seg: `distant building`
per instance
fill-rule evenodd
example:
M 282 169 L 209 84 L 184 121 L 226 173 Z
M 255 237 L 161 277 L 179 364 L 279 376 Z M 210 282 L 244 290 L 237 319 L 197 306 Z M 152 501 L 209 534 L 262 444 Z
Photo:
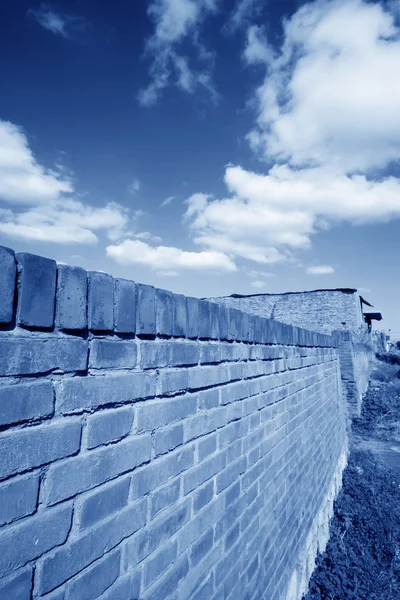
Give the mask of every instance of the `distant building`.
M 336 289 L 322 289 L 300 292 L 290 292 L 279 294 L 259 294 L 245 295 L 235 294 L 225 297 L 210 298 L 213 302 L 222 303 L 227 306 L 246 311 L 252 314 L 274 319 L 282 322 L 328 334 L 336 330 L 348 330 L 355 332 L 367 327 L 363 311 L 363 306 L 372 306 L 363 297 L 358 294 L 356 289 L 348 288 L 338 288 Z

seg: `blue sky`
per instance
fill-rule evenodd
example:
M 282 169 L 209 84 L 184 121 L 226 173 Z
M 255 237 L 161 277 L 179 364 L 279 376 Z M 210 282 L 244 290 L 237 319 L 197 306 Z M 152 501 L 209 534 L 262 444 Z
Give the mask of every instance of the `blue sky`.
M 400 227 L 400 5 L 399 1 L 325 0 L 307 3 L 291 0 L 165 0 L 120 1 L 74 0 L 45 3 L 15 0 L 3 7 L 0 29 L 0 244 L 27 251 L 199 297 L 233 293 L 277 292 L 332 287 L 355 287 L 385 316 L 381 326 L 400 338 L 398 255 Z

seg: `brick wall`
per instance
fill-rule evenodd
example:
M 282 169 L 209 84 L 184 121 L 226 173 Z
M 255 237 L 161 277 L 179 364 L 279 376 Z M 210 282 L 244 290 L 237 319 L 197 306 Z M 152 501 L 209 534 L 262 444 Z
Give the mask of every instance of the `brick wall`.
M 265 294 L 243 297 L 231 297 L 211 298 L 211 300 L 228 307 L 234 307 L 256 315 L 274 319 L 289 324 L 301 326 L 313 331 L 337 335 L 343 383 L 347 396 L 350 417 L 360 414 L 362 399 L 368 387 L 371 360 L 373 355 L 372 342 L 372 337 L 363 318 L 359 294 L 334 290 L 323 290 L 310 292 L 279 294 L 275 295 Z
M 312 571 L 316 552 L 324 549 L 334 498 L 339 488 L 347 451 L 346 408 L 342 393 L 338 352 L 332 337 L 286 325 L 214 304 L 99 273 L 57 264 L 53 260 L 0 248 L 0 525 L 0 598 L 62 600 L 185 600 L 216 599 L 267 600 L 300 598 Z

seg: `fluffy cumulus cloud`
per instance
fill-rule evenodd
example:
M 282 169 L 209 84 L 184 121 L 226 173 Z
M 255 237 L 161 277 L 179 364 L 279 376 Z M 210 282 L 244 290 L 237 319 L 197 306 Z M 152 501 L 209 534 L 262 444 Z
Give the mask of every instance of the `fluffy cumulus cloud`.
M 314 275 L 326 275 L 333 274 L 335 269 L 331 266 L 327 265 L 316 265 L 314 266 L 309 266 L 306 270 L 307 274 Z
M 222 253 L 214 251 L 188 252 L 175 247 L 163 246 L 151 246 L 143 241 L 137 240 L 127 239 L 119 244 L 108 246 L 106 250 L 108 255 L 121 264 L 128 265 L 143 265 L 148 266 L 160 272 L 165 275 L 175 275 L 177 271 L 194 270 L 201 271 L 232 272 L 236 271 L 236 267 L 233 261 Z
M 139 91 L 138 100 L 144 106 L 150 106 L 156 103 L 164 89 L 170 85 L 174 85 L 188 93 L 192 93 L 199 88 L 206 88 L 213 101 L 217 101 L 218 95 L 213 85 L 211 77 L 211 69 L 213 61 L 213 54 L 207 50 L 200 40 L 199 32 L 202 25 L 207 16 L 216 12 L 218 0 L 150 0 L 148 14 L 154 25 L 154 34 L 146 41 L 145 54 L 151 60 L 150 73 L 151 80 L 148 86 Z M 195 65 L 191 64 L 184 50 L 185 45 L 190 44 L 198 57 Z
M 120 239 L 124 234 L 129 221 L 128 211 L 116 203 L 110 203 L 103 207 L 94 207 L 73 198 L 74 187 L 71 179 L 64 176 L 62 172 L 46 169 L 35 159 L 25 134 L 17 125 L 0 120 L 0 232 L 9 236 L 23 239 L 59 243 L 77 243 L 92 244 L 98 241 L 96 232 L 105 231 L 109 239 L 113 241 Z
M 246 64 L 265 68 L 265 79 L 257 90 L 253 104 L 256 109 L 256 123 L 248 138 L 253 149 L 268 166 L 263 172 L 251 172 L 239 166 L 226 167 L 225 182 L 229 193 L 226 198 L 216 199 L 199 193 L 189 198 L 186 219 L 196 242 L 204 247 L 260 263 L 275 263 L 291 258 L 296 251 L 310 246 L 312 235 L 341 222 L 356 224 L 383 222 L 400 217 L 400 178 L 384 175 L 380 170 L 400 159 L 400 83 L 395 74 L 400 71 L 400 31 L 389 5 L 358 0 L 321 0 L 305 5 L 284 23 L 283 43 L 279 51 L 269 43 L 261 26 L 249 26 L 243 58 Z

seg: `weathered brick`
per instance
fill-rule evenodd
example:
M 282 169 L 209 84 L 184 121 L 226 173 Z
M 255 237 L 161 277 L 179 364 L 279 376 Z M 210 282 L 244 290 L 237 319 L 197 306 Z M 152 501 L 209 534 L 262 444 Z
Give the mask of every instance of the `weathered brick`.
M 91 451 L 90 453 L 78 456 L 59 464 L 51 465 L 47 474 L 45 485 L 47 504 L 53 504 L 74 496 L 131 470 L 149 460 L 151 455 L 151 436 L 141 436 L 128 439 L 111 446 Z
M 88 273 L 88 325 L 90 330 L 95 331 L 112 331 L 114 326 L 114 286 L 113 279 L 110 275 L 100 272 L 92 271 Z
M 19 278 L 17 321 L 19 325 L 29 327 L 52 328 L 54 323 L 55 298 L 56 288 L 56 274 L 57 276 L 56 261 L 27 253 L 19 253 L 16 256 L 18 262 Z
M 0 296 L 0 323 L 10 323 L 13 318 L 13 309 L 16 278 L 16 263 L 14 251 L 6 247 L 0 246 L 0 287 L 2 292 Z
M 221 384 L 230 381 L 229 367 L 225 365 L 220 365 L 216 366 L 197 366 L 189 370 L 189 389 L 197 389 Z
M 31 474 L 25 477 L 12 479 L 12 480 L 0 485 L 0 526 L 31 514 L 36 510 L 39 486 L 39 478 L 38 474 Z
M 0 576 L 3 576 L 35 559 L 56 546 L 64 543 L 70 530 L 72 515 L 72 506 L 65 506 L 48 510 L 40 515 L 35 516 L 11 527 L 0 533 Z
M 132 475 L 132 490 L 131 495 L 133 499 L 141 498 L 149 492 L 164 484 L 168 479 L 178 475 L 189 468 L 194 464 L 194 447 L 190 446 L 175 452 L 171 453 L 166 456 L 153 461 L 148 465 L 140 469 Z
M 198 317 L 199 321 L 199 329 L 198 336 L 199 338 L 208 339 L 210 338 L 211 331 L 210 310 L 210 303 L 205 300 L 200 300 L 199 303 Z
M 144 570 L 144 586 L 147 587 L 153 583 L 160 576 L 167 570 L 171 563 L 173 563 L 177 556 L 177 542 L 176 539 L 173 543 L 167 544 L 155 555 L 145 563 Z
M 182 369 L 166 370 L 161 370 L 159 375 L 157 389 L 158 395 L 162 395 L 174 393 L 181 391 L 187 390 L 188 386 L 188 373 L 187 369 L 181 368 Z
M 130 477 L 125 477 L 109 485 L 102 486 L 100 490 L 92 493 L 82 501 L 79 520 L 81 529 L 86 528 L 102 520 L 117 511 L 127 506 L 130 484 Z
M 137 319 L 136 330 L 137 334 L 150 335 L 156 335 L 156 324 L 155 301 L 155 288 L 152 286 L 141 284 L 137 284 Z
M 210 343 L 204 342 L 206 343 L 201 343 L 200 348 L 200 364 L 208 364 L 221 362 L 222 356 L 221 347 L 221 343 Z
M 0 455 L 3 459 L 0 463 L 0 478 L 7 477 L 54 461 L 74 454 L 79 450 L 81 434 L 81 423 L 76 422 L 60 422 L 56 424 L 36 426 L 6 434 L 0 435 Z
M 220 326 L 219 322 L 220 314 L 220 307 L 218 304 L 210 302 L 209 304 L 210 320 L 210 333 L 209 338 L 216 340 L 220 338 Z
M 170 424 L 196 412 L 197 408 L 197 399 L 195 395 L 188 394 L 180 397 L 149 402 L 137 408 L 137 419 L 138 431 L 144 431 L 153 430 Z
M 54 409 L 54 394 L 52 384 L 50 381 L 35 383 L 21 384 L 10 386 L 5 386 L 0 388 L 0 426 L 26 421 L 32 419 L 36 419 L 43 418 L 52 414 Z
M 17 376 L 46 373 L 51 371 L 58 370 L 65 372 L 81 371 L 87 369 L 87 341 L 82 339 L 62 336 L 52 334 L 51 338 L 39 337 L 5 336 L 0 339 L 0 376 Z
M 153 435 L 153 443 L 155 457 L 165 452 L 170 451 L 183 444 L 184 436 L 184 430 L 182 424 L 178 424 L 167 428 L 155 431 Z
M 98 560 L 95 564 L 73 580 L 66 586 L 66 600 L 95 600 L 113 584 L 119 575 L 120 563 L 120 550 L 108 554 L 102 559 Z
M 172 292 L 170 292 L 156 288 L 156 331 L 157 335 L 163 335 L 172 336 L 173 332 L 174 316 L 174 301 Z
M 180 480 L 178 479 L 171 483 L 170 482 L 165 486 L 161 488 L 154 493 L 151 498 L 151 518 L 153 518 L 160 512 L 164 509 L 171 505 L 175 504 L 179 496 L 180 486 Z
M 191 564 L 195 565 L 212 549 L 213 545 L 213 528 L 210 528 L 200 537 L 192 547 L 190 557 L 191 555 Z
M 214 495 L 214 481 L 212 480 L 203 486 L 194 493 L 193 502 L 193 506 L 194 512 L 198 512 L 202 508 L 211 501 Z
M 219 474 L 218 474 L 216 479 L 217 491 L 218 494 L 232 483 L 243 474 L 246 470 L 247 462 L 246 457 L 242 457 L 227 467 Z
M 121 374 L 64 378 L 56 388 L 56 404 L 61 413 L 66 414 L 91 410 L 106 404 L 116 403 L 120 404 L 150 397 L 155 395 L 156 380 L 154 374 L 134 372 L 127 374 Z
M 174 311 L 173 330 L 173 335 L 176 337 L 186 337 L 188 328 L 188 313 L 187 300 L 185 296 L 181 294 L 173 294 Z
M 199 441 L 198 446 L 198 452 L 199 460 L 202 461 L 206 457 L 213 453 L 216 449 L 217 445 L 217 434 L 215 433 L 208 436 L 203 440 Z
M 118 278 L 114 280 L 114 328 L 116 332 L 123 333 L 135 333 L 136 329 L 136 284 L 132 281 Z
M 219 327 L 220 339 L 225 340 L 229 339 L 228 320 L 228 308 L 222 305 L 219 305 Z
M 66 544 L 51 555 L 45 557 L 39 568 L 39 580 L 38 591 L 42 595 L 54 589 L 75 575 L 118 545 L 124 539 L 128 537 L 144 526 L 146 520 L 147 504 L 146 500 L 142 500 L 112 516 L 108 519 L 91 528 L 82 536 Z M 57 526 L 54 531 L 58 531 Z
M 197 393 L 198 402 L 198 406 L 200 410 L 206 410 L 217 407 L 219 404 L 219 389 L 207 389 Z
M 119 440 L 126 436 L 130 431 L 133 423 L 134 413 L 132 408 L 126 407 L 127 408 L 113 409 L 98 413 L 88 418 L 88 425 L 87 448 L 94 448 L 100 445 Z
M 191 339 L 197 338 L 199 333 L 199 301 L 197 298 L 189 297 L 187 298 L 188 316 L 188 326 L 187 337 Z
M 198 487 L 224 468 L 226 463 L 226 458 L 224 452 L 210 458 L 199 465 L 189 473 L 184 476 L 184 494 L 186 495 L 197 487 Z
M 116 340 L 116 341 L 101 339 L 94 339 L 90 341 L 90 346 L 89 367 L 96 369 L 131 369 L 136 366 L 137 358 L 137 342 L 132 340 L 128 341 Z
M 7 600 L 26 600 L 31 597 L 32 577 L 32 568 L 28 567 L 13 574 L 9 577 L 0 581 L 0 598 Z
M 131 573 L 117 580 L 108 591 L 107 591 L 101 595 L 100 600 L 139 600 L 140 596 L 141 582 L 141 572 L 137 572 L 132 574 Z
M 160 583 L 153 586 L 142 596 L 141 600 L 165 600 L 170 597 L 172 593 L 176 591 L 180 581 L 185 578 L 189 571 L 189 565 L 187 557 L 185 556 L 174 562 L 169 571 L 162 579 Z
M 84 269 L 60 264 L 57 268 L 58 272 L 57 277 L 56 304 L 56 328 L 67 330 L 82 330 L 87 328 L 87 274 Z

